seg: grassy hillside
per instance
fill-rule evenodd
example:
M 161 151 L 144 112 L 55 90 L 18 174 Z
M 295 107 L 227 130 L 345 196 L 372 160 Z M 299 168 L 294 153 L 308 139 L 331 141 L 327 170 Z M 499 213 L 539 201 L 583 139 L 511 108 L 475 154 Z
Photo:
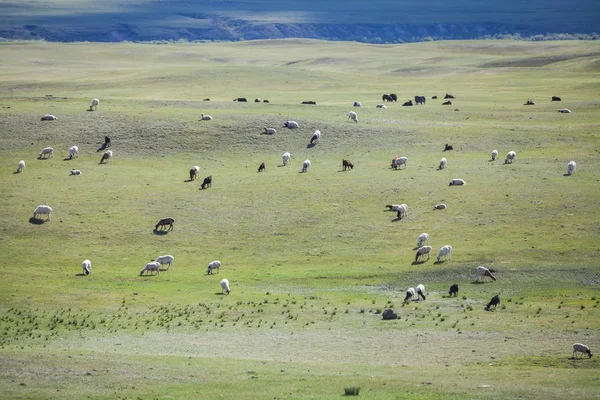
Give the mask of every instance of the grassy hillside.
M 0 382 L 3 398 L 339 398 L 346 387 L 359 386 L 361 399 L 419 398 L 598 398 L 597 359 L 571 360 L 572 342 L 584 342 L 596 353 L 600 347 L 598 236 L 597 180 L 600 68 L 600 47 L 594 42 L 517 43 L 511 42 L 441 42 L 416 45 L 380 46 L 309 41 L 267 41 L 263 42 L 179 45 L 4 43 L 0 49 L 0 184 L 5 192 L 0 201 L 0 257 L 4 273 L 0 285 Z M 154 276 L 138 276 L 141 268 L 162 253 L 175 256 L 174 268 Z M 433 252 L 431 260 L 414 264 L 417 236 L 428 231 Z M 199 164 L 201 177 L 213 175 L 213 187 L 200 191 L 200 181 L 188 181 L 188 169 Z M 107 134 L 113 139 L 114 160 L 101 166 L 99 148 Z M 406 290 L 423 283 L 428 300 L 403 304 Z M 52 221 L 41 223 L 30 218 L 38 203 L 53 206 Z M 496 282 L 477 283 L 474 271 L 479 264 L 495 270 Z M 410 214 L 400 221 L 383 206 L 406 202 Z M 154 224 L 167 215 L 176 219 L 173 232 L 154 231 Z M 452 260 L 435 263 L 436 252 L 445 244 L 453 245 Z M 388 165 L 395 155 L 408 157 L 407 170 L 392 170 Z M 402 107 L 400 103 L 417 95 L 427 95 L 426 106 Z M 383 93 L 398 93 L 399 101 L 377 110 Z M 206 275 L 206 265 L 217 258 L 224 264 L 219 274 Z M 354 101 L 361 101 L 358 125 L 347 120 Z M 53 159 L 37 160 L 38 152 L 47 145 L 56 149 Z M 401 319 L 382 322 L 380 312 L 393 307 Z M 91 259 L 93 274 L 81 277 L 81 261 Z M 502 298 L 497 310 L 483 310 L 496 293 Z M 80 158 L 64 160 L 71 145 L 80 147 Z M 307 145 L 315 128 L 323 133 L 316 147 Z M 231 295 L 221 295 L 220 279 L 231 281 Z M 446 297 L 452 282 L 461 286 L 458 298 Z M 341 172 L 341 158 L 350 158 L 356 168 Z M 574 176 L 564 176 L 570 159 L 579 165 Z M 86 111 L 92 97 L 100 98 L 99 111 Z M 280 128 L 286 119 L 299 122 L 299 130 Z M 514 164 L 502 164 L 509 150 L 518 152 Z M 283 151 L 292 152 L 291 165 L 280 166 Z M 451 178 L 465 179 L 465 187 L 448 187 Z M 451 106 L 440 105 L 446 92 L 456 97 Z M 307 174 L 298 173 L 305 158 L 313 163 Z M 58 121 L 39 121 L 46 112 L 58 116 Z M 448 158 L 448 168 L 437 171 L 440 157 Z M 28 164 L 22 173 L 14 173 L 21 158 Z M 490 161 L 491 150 L 499 149 L 501 160 Z M 276 135 L 262 135 L 264 127 L 276 127 Z M 440 201 L 449 205 L 445 211 L 431 210 Z M 212 121 L 199 121 L 201 112 L 215 117 Z M 574 111 L 569 115 L 556 112 L 562 106 Z M 259 163 L 266 162 L 267 172 L 257 173 Z M 454 151 L 442 152 L 445 143 L 452 143 Z M 302 100 L 315 100 L 316 106 L 301 105 Z M 251 102 L 256 97 L 269 100 L 268 104 Z M 549 101 L 554 94 L 564 99 L 559 103 Z M 246 96 L 249 104 L 231 101 Z M 84 174 L 68 176 L 74 167 Z M 531 98 L 536 106 L 523 106 Z

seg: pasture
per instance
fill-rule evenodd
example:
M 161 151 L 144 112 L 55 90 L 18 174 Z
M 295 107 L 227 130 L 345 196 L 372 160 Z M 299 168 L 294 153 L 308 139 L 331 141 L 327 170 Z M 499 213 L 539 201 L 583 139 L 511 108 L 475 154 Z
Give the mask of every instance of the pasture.
M 288 40 L 190 45 L 0 43 L 0 61 L 0 261 L 0 397 L 54 399 L 109 398 L 339 398 L 348 387 L 360 387 L 359 399 L 597 398 L 600 393 L 597 357 L 571 360 L 572 344 L 579 341 L 600 353 L 599 181 L 597 176 L 600 120 L 600 44 L 593 42 L 440 42 L 392 46 Z M 145 264 L 164 254 L 175 256 L 174 266 L 153 276 L 138 276 Z M 417 236 L 429 232 L 432 258 L 414 264 Z M 427 300 L 402 304 L 407 288 L 425 284 Z M 33 210 L 42 203 L 53 207 L 51 222 L 31 220 Z M 475 270 L 480 264 L 493 270 L 496 282 L 476 283 Z M 399 221 L 384 205 L 407 203 L 408 216 Z M 112 138 L 113 159 L 100 165 L 105 134 Z M 453 247 L 451 260 L 435 263 L 436 252 L 447 243 Z M 419 94 L 427 97 L 425 106 L 402 107 L 401 103 Z M 408 157 L 406 169 L 391 170 L 390 162 L 395 155 Z M 396 93 L 399 101 L 377 110 L 383 93 Z M 160 218 L 174 217 L 173 230 L 153 230 Z M 388 307 L 400 315 L 398 320 L 382 321 L 381 314 Z M 205 274 L 209 262 L 219 259 L 223 267 L 212 275 Z M 52 159 L 36 159 L 42 147 L 54 147 Z M 227 277 L 232 294 L 222 296 L 219 282 Z M 497 293 L 502 301 L 495 310 L 483 310 Z M 83 277 L 81 263 L 91 259 L 93 273 Z M 189 181 L 189 168 L 200 165 L 199 180 Z M 80 156 L 67 161 L 68 148 L 77 144 Z M 322 131 L 317 146 L 308 146 L 314 129 Z M 203 177 L 213 175 L 212 187 L 200 191 Z M 570 160 L 578 162 L 576 174 L 565 176 Z M 452 283 L 459 284 L 459 297 L 447 298 Z M 445 93 L 455 95 L 452 106 L 441 106 Z M 93 97 L 101 99 L 98 111 L 87 111 Z M 452 178 L 465 179 L 465 187 L 447 186 Z M 288 119 L 299 122 L 300 129 L 281 128 Z M 518 154 L 512 164 L 502 164 L 511 149 Z M 355 169 L 342 171 L 342 159 L 351 159 Z M 293 156 L 287 167 L 280 166 L 285 150 Z M 313 162 L 307 173 L 299 173 L 304 159 Z M 351 110 L 358 112 L 359 123 L 347 120 Z M 55 114 L 57 121 L 39 121 L 44 114 Z M 15 173 L 19 159 L 27 162 L 24 171 Z M 266 126 L 278 129 L 274 135 L 261 134 Z M 446 169 L 437 170 L 441 157 L 448 158 Z M 447 210 L 432 210 L 434 204 L 447 203 Z M 200 121 L 201 112 L 213 116 L 213 121 Z M 499 150 L 499 160 L 490 161 L 493 149 Z M 268 104 L 251 102 L 257 97 L 270 100 Z M 82 175 L 69 176 L 70 169 L 82 170 Z M 248 104 L 231 101 L 246 96 Z M 442 152 L 448 142 L 455 150 Z M 556 112 L 566 106 L 572 114 Z M 256 172 L 262 161 L 267 171 Z

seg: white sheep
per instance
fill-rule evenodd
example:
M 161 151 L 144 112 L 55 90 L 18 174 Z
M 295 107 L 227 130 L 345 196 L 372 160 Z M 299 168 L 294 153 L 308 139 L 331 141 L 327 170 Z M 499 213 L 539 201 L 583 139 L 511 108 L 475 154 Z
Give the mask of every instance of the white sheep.
M 319 130 L 315 130 L 315 131 L 312 136 L 310 140 L 310 144 L 314 144 L 318 143 L 319 139 L 320 139 L 321 133 Z
M 571 113 L 571 110 L 570 110 L 566 108 L 562 108 L 557 111 L 560 113 Z
M 416 292 L 419 297 L 420 300 L 421 296 L 423 300 L 426 300 L 425 291 L 424 285 L 420 284 L 416 287 Z
M 190 177 L 190 181 L 191 181 L 198 178 L 199 176 L 200 167 L 198 166 L 194 166 L 190 168 L 189 173 Z
M 210 274 L 212 274 L 214 269 L 218 270 L 220 274 L 220 271 L 221 263 L 219 260 L 215 260 L 208 264 L 207 272 L 205 273 Z
M 74 157 L 79 157 L 79 150 L 77 146 L 73 146 L 69 148 L 68 153 L 68 158 L 71 159 Z
M 202 113 L 201 116 L 201 120 L 205 121 L 212 120 L 213 118 L 212 116 L 208 115 Z
M 163 265 L 167 265 L 167 268 L 164 270 L 168 270 L 172 266 L 174 270 L 173 261 L 174 263 L 174 257 L 171 255 L 164 255 L 158 257 L 155 262 L 158 262 L 161 266 Z
M 276 129 L 272 128 L 265 128 L 264 127 L 265 131 L 264 133 L 270 135 L 275 134 L 277 132 Z
M 353 121 L 357 123 L 358 121 L 358 117 L 356 112 L 352 111 L 350 111 L 348 117 L 348 119 Z
M 450 245 L 446 245 L 441 248 L 440 249 L 436 258 L 437 262 L 440 262 L 441 257 L 444 256 L 446 260 L 450 260 L 451 258 L 452 247 Z
M 409 207 L 405 204 L 400 204 L 397 209 L 397 219 L 400 219 L 407 216 L 408 208 Z
M 406 296 L 404 300 L 405 303 L 409 301 L 410 299 L 414 297 L 416 293 L 414 288 L 409 288 L 406 293 Z
M 485 277 L 490 277 L 494 282 L 496 279 L 488 268 L 481 266 L 479 266 L 476 271 L 478 282 L 481 278 L 481 280 L 485 280 Z
M 41 119 L 41 121 L 47 121 L 58 120 L 58 118 L 56 116 L 48 114 L 45 114 Z
M 307 159 L 303 162 L 303 166 L 301 172 L 303 173 L 307 172 L 308 169 L 311 165 L 311 161 Z
M 398 209 L 402 206 L 398 204 L 393 204 L 391 205 L 386 205 L 387 208 L 388 206 L 389 211 L 398 211 Z
M 362 107 L 362 105 L 359 101 L 355 101 L 353 104 L 354 107 Z
M 101 164 L 105 162 L 108 162 L 109 159 L 112 159 L 113 155 L 113 153 L 110 149 L 103 154 L 103 155 L 100 161 L 100 165 Z
M 570 161 L 567 166 L 567 173 L 568 175 L 572 175 L 576 170 L 576 162 L 574 161 Z
M 428 243 L 429 237 L 428 233 L 421 233 L 418 238 L 418 242 L 417 246 L 418 248 L 422 247 L 425 243 Z
M 415 258 L 415 262 L 417 262 L 419 258 L 421 258 L 421 260 L 426 253 L 428 257 L 428 261 L 430 259 L 430 255 L 432 248 L 431 246 L 422 246 L 417 250 Z
M 140 272 L 140 276 L 141 276 L 146 272 L 147 274 L 149 271 L 152 276 L 153 272 L 156 272 L 157 276 L 160 272 L 160 263 L 156 262 L 151 262 L 147 264 L 146 265 Z
M 462 179 L 455 178 L 450 181 L 449 186 L 462 186 L 466 184 L 466 182 Z
M 404 165 L 406 170 L 407 164 L 407 157 L 395 157 L 392 161 L 391 167 L 395 169 L 399 168 L 402 165 Z
M 70 171 L 70 175 L 81 175 L 82 173 L 82 171 L 81 170 L 73 169 Z
M 293 121 L 286 121 L 283 126 L 284 127 L 286 127 L 290 129 L 297 129 L 299 128 L 299 124 L 297 122 Z
M 53 148 L 51 147 L 47 147 L 42 149 L 38 157 L 39 158 L 49 158 L 53 156 Z
M 445 168 L 447 163 L 447 159 L 444 157 L 442 158 L 441 159 L 439 165 L 439 169 L 441 170 Z
M 86 259 L 87 260 L 84 260 L 82 264 L 83 272 L 85 275 L 89 275 L 92 271 L 92 268 L 91 261 Z
M 580 343 L 577 343 L 573 344 L 573 353 L 572 357 L 574 358 L 576 357 L 576 353 L 582 353 L 582 356 L 586 354 L 591 358 L 593 354 L 591 352 L 588 346 L 585 345 Z
M 285 152 L 284 154 L 283 152 L 282 159 L 283 165 L 286 166 L 291 158 L 291 154 L 289 152 Z
M 433 206 L 433 210 L 442 210 L 447 208 L 446 204 L 442 203 L 438 204 L 437 204 Z
M 496 150 L 493 150 L 491 154 L 492 160 L 493 161 L 495 161 L 499 153 L 498 154 L 498 150 L 494 149 Z
M 220 285 L 222 289 L 222 293 L 225 292 L 228 294 L 230 293 L 229 281 L 227 279 L 223 279 L 222 281 L 221 279 Z
M 504 163 L 506 164 L 510 162 L 511 164 L 516 156 L 516 152 L 515 151 L 511 151 L 507 153 Z
M 38 205 L 33 214 L 33 218 L 37 219 L 39 216 L 43 215 L 47 215 L 47 220 L 49 221 L 51 217 L 52 208 L 46 205 Z
M 24 160 L 20 160 L 18 164 L 17 171 L 15 171 L 20 173 L 25 167 L 25 162 Z
M 91 111 L 95 109 L 96 110 L 98 110 L 99 104 L 99 99 L 95 98 L 94 97 L 91 101 L 90 107 L 89 110 Z

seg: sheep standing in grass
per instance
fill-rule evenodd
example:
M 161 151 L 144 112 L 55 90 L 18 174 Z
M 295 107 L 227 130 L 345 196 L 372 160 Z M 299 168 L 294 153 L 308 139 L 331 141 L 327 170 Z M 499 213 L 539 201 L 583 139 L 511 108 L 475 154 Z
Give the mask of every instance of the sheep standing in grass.
M 353 121 L 357 123 L 358 121 L 358 117 L 356 112 L 352 111 L 350 111 L 348 117 L 348 119 Z
M 46 215 L 48 222 L 51 218 L 52 207 L 45 205 L 40 205 L 34 210 L 33 217 L 35 219 L 39 218 L 42 215 Z
M 74 157 L 79 157 L 79 150 L 77 146 L 73 146 L 69 148 L 68 153 L 68 158 L 71 159 Z
M 24 160 L 20 160 L 18 164 L 17 170 L 16 172 L 20 173 L 25 167 L 25 162 Z
M 417 262 L 419 258 L 423 259 L 423 257 L 426 253 L 428 257 L 428 261 L 430 259 L 430 255 L 432 248 L 431 246 L 422 246 L 417 250 L 415 258 L 415 262 Z
M 496 279 L 489 269 L 482 266 L 479 266 L 476 271 L 477 277 L 478 280 L 482 279 L 483 281 L 487 277 L 491 278 L 494 281 L 496 281 Z
M 433 206 L 433 210 L 442 210 L 447 208 L 446 204 L 442 203 L 438 204 L 437 204 Z
M 193 166 L 189 171 L 190 181 L 197 179 L 199 177 L 199 173 L 200 167 L 198 166 Z
M 406 204 L 402 204 L 398 206 L 397 213 L 397 219 L 402 219 L 402 218 L 407 216 L 408 207 Z
M 416 287 L 416 292 L 420 300 L 421 297 L 424 300 L 426 300 L 425 291 L 424 285 L 420 284 Z
M 70 175 L 81 175 L 82 173 L 82 171 L 81 170 L 73 169 L 70 171 Z
M 429 237 L 428 233 L 421 233 L 418 238 L 418 242 L 417 246 L 418 248 L 422 247 L 425 243 L 428 243 Z
M 439 169 L 441 170 L 445 168 L 447 164 L 447 160 L 444 156 L 443 158 L 441 158 L 439 165 Z
M 147 264 L 146 265 L 140 272 L 140 276 L 142 276 L 145 272 L 146 274 L 150 271 L 151 276 L 155 271 L 157 276 L 160 272 L 160 263 L 156 262 L 151 262 Z
M 166 226 L 169 226 L 170 227 L 166 230 L 173 230 L 174 218 L 170 217 L 165 218 L 161 219 L 160 219 L 158 223 L 156 224 L 155 229 L 156 231 L 160 227 L 162 231 Z
M 48 115 L 44 115 L 41 119 L 41 121 L 51 121 L 59 119 L 57 117 L 53 115 L 47 114 Z
M 492 305 L 495 309 L 497 305 L 500 304 L 500 300 L 499 295 L 495 295 L 490 301 L 485 308 L 486 311 L 489 311 Z
M 317 144 L 320 138 L 321 133 L 319 130 L 315 130 L 315 131 L 312 136 L 310 140 L 310 144 Z
M 113 155 L 113 153 L 111 150 L 107 150 L 102 156 L 101 161 L 100 159 L 100 164 L 102 164 L 106 162 L 108 162 L 108 160 L 112 159 Z
M 582 353 L 581 356 L 585 355 L 586 354 L 591 358 L 593 354 L 592 355 L 591 351 L 588 346 L 585 345 L 580 343 L 576 343 L 574 344 L 573 345 L 573 353 L 572 357 L 576 359 L 576 353 Z
M 303 166 L 301 172 L 303 173 L 307 172 L 308 169 L 311 165 L 311 161 L 307 159 L 303 162 Z
M 516 152 L 515 151 L 511 151 L 507 153 L 504 163 L 506 164 L 508 163 L 512 163 L 516 156 Z
M 53 157 L 53 148 L 51 147 L 47 147 L 42 149 L 38 157 L 40 159 L 44 158 L 48 158 Z
M 297 129 L 299 128 L 299 124 L 297 122 L 293 121 L 286 121 L 283 126 L 283 127 L 287 127 L 289 129 Z
M 446 245 L 439 249 L 439 251 L 436 259 L 438 263 L 441 259 L 441 257 L 445 257 L 446 260 L 450 260 L 451 258 L 452 247 L 450 245 Z
M 276 133 L 277 132 L 276 129 L 272 128 L 264 128 L 265 132 L 263 133 L 266 134 L 271 135 Z
M 462 186 L 466 184 L 466 182 L 462 179 L 455 178 L 450 181 L 449 186 Z
M 409 288 L 406 293 L 405 300 L 404 298 L 404 303 L 406 303 L 411 300 L 410 299 L 414 297 L 416 293 L 414 288 Z
M 458 295 L 459 289 L 458 284 L 452 284 L 449 290 L 449 296 L 452 297 L 457 297 Z
M 214 260 L 214 261 L 208 264 L 207 272 L 205 273 L 209 274 L 213 274 L 213 270 L 215 270 L 215 269 L 220 273 L 221 262 L 218 260 Z
M 289 152 L 285 152 L 284 154 L 283 152 L 282 159 L 283 165 L 286 166 L 291 158 L 291 154 Z
M 495 161 L 498 156 L 498 150 L 493 150 L 491 154 L 491 157 L 492 161 Z
M 201 116 L 201 120 L 204 121 L 208 121 L 213 119 L 213 117 L 209 115 L 205 114 L 202 113 Z
M 99 104 L 99 99 L 95 98 L 93 99 L 92 99 L 89 110 L 91 111 L 95 109 L 96 110 L 98 110 Z
M 230 294 L 230 289 L 229 282 L 227 279 L 223 279 L 222 281 L 221 279 L 220 285 L 222 289 L 222 294 L 224 291 L 227 295 Z
M 82 264 L 83 272 L 85 275 L 89 275 L 92 271 L 92 268 L 91 261 L 86 259 L 87 260 L 84 260 Z
M 362 107 L 362 105 L 359 101 L 355 101 L 353 104 L 354 107 Z
M 575 172 L 576 168 L 576 162 L 574 161 L 570 161 L 568 164 L 567 169 L 567 173 L 568 175 L 572 175 Z
M 557 111 L 560 113 L 571 113 L 571 110 L 566 108 L 562 108 Z
M 159 256 L 156 260 L 156 262 L 160 264 L 161 266 L 163 265 L 167 265 L 166 271 L 167 270 L 171 267 L 175 268 L 173 267 L 174 257 L 171 255 L 162 255 L 164 256 Z
M 258 172 L 261 172 L 266 171 L 266 167 L 265 162 L 263 162 L 259 165 Z
M 395 169 L 397 169 L 402 165 L 404 165 L 406 170 L 407 164 L 407 157 L 395 157 L 392 161 L 391 167 Z

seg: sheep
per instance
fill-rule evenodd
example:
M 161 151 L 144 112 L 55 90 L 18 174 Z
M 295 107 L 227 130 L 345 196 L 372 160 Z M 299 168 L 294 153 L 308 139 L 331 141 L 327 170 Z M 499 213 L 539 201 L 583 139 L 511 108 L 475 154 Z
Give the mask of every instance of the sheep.
M 193 166 L 189 171 L 190 181 L 194 180 L 198 178 L 199 174 L 200 167 L 198 166 Z
M 490 301 L 485 308 L 486 311 L 489 311 L 492 305 L 495 309 L 500 302 L 500 300 L 499 295 L 495 295 Z
M 464 180 L 462 179 L 455 178 L 450 181 L 449 186 L 462 186 L 466 184 Z
M 529 99 L 523 104 L 526 105 L 535 105 L 535 102 Z
M 311 165 L 311 161 L 307 159 L 303 162 L 303 166 L 301 172 L 303 173 L 307 172 L 308 169 Z
M 228 296 L 230 293 L 229 281 L 227 279 L 223 279 L 222 281 L 221 279 L 220 285 L 222 289 L 222 293 L 225 292 Z
M 441 248 L 440 249 L 436 258 L 437 262 L 440 262 L 441 257 L 444 256 L 446 260 L 450 260 L 451 258 L 452 247 L 450 245 L 446 245 Z
M 418 248 L 422 247 L 425 243 L 428 243 L 429 237 L 428 233 L 421 233 L 418 238 L 418 242 L 417 246 Z
M 481 280 L 479 279 L 485 280 L 485 277 L 489 277 L 494 281 L 496 281 L 496 279 L 489 269 L 482 266 L 479 266 L 476 271 L 477 276 L 477 280 Z
M 69 148 L 68 153 L 68 158 L 71 159 L 74 157 L 79 157 L 79 150 L 77 146 L 73 146 Z
M 283 126 L 283 127 L 287 127 L 289 129 L 297 129 L 299 128 L 299 124 L 297 122 L 293 121 L 286 121 Z
M 82 173 L 82 171 L 81 170 L 73 169 L 70 171 L 70 175 L 81 175 Z
M 568 175 L 572 175 L 576 170 L 576 162 L 574 161 L 570 161 L 567 166 L 567 173 Z
M 405 204 L 400 204 L 397 209 L 397 219 L 402 219 L 402 218 L 407 216 L 408 206 Z
M 47 121 L 58 120 L 58 118 L 56 116 L 48 114 L 45 114 L 41 119 L 41 121 Z
M 310 140 L 310 144 L 317 144 L 320 138 L 321 133 L 319 130 L 315 130 L 315 131 L 312 136 Z
M 51 220 L 51 216 L 52 208 L 46 205 L 38 205 L 33 214 L 33 218 L 36 219 L 40 216 L 43 215 L 47 215 L 47 221 Z
M 266 128 L 265 126 L 264 130 L 265 130 L 264 134 L 266 134 L 271 135 L 276 133 L 277 132 L 276 129 L 272 128 Z
M 53 148 L 51 147 L 47 147 L 42 149 L 38 157 L 38 159 L 46 158 L 50 158 L 53 157 Z
M 402 206 L 398 204 L 393 204 L 391 205 L 387 205 L 384 207 L 388 207 L 389 211 L 398 211 L 398 209 Z
M 406 293 L 406 296 L 404 300 L 404 303 L 407 303 L 410 299 L 414 297 L 416 293 L 414 288 L 409 288 Z
M 430 255 L 432 248 L 431 246 L 422 246 L 417 250 L 415 258 L 415 262 L 417 262 L 419 258 L 421 258 L 421 260 L 426 253 L 428 257 L 428 261 L 430 259 Z
M 201 188 L 204 189 L 212 186 L 212 175 L 205 177 L 201 185 Z
M 113 155 L 113 153 L 111 150 L 107 150 L 102 156 L 101 161 L 100 159 L 100 164 L 103 164 L 104 162 L 108 162 L 109 159 L 112 159 Z
M 498 155 L 498 149 L 497 151 L 496 149 L 492 151 L 491 156 L 492 161 L 495 161 Z
M 160 226 L 162 231 L 163 228 L 168 225 L 170 227 L 166 230 L 173 230 L 173 227 L 174 219 L 170 217 L 169 217 L 158 220 L 160 221 L 156 224 L 155 229 L 157 231 Z
M 171 267 L 173 267 L 174 270 L 173 261 L 174 263 L 174 257 L 171 255 L 164 255 L 158 257 L 155 262 L 159 263 L 162 267 L 162 265 L 167 265 L 166 271 L 167 270 Z
M 573 353 L 572 357 L 576 359 L 576 353 L 582 353 L 582 356 L 586 354 L 591 358 L 593 354 L 591 352 L 588 346 L 585 345 L 580 343 L 576 343 L 574 344 L 573 345 Z
M 84 260 L 82 264 L 83 272 L 85 275 L 89 275 L 92 271 L 92 268 L 91 261 L 86 259 L 87 260 Z
M 356 107 L 362 107 L 362 104 L 358 101 L 354 101 L 353 106 Z
M 266 171 L 266 167 L 265 162 L 263 162 L 259 165 L 258 172 Z
M 447 163 L 447 159 L 444 157 L 442 158 L 441 159 L 439 165 L 439 169 L 441 170 L 445 168 Z
M 421 296 L 423 300 L 426 300 L 426 295 L 425 297 L 424 290 L 425 290 L 424 285 L 420 284 L 419 284 L 416 289 L 417 294 L 420 300 Z
M 448 145 L 446 142 L 445 147 L 443 151 L 446 152 L 444 151 L 449 151 L 453 150 L 453 146 L 449 144 Z
M 208 121 L 213 119 L 213 117 L 209 115 L 205 114 L 202 113 L 201 116 L 201 120 L 204 121 Z
M 93 109 L 98 110 L 99 104 L 99 99 L 95 98 L 93 99 L 92 99 L 89 110 L 92 111 Z
M 380 108 L 385 109 L 387 108 L 387 106 L 383 104 L 378 104 L 376 107 L 376 108 Z
M 382 314 L 382 319 L 385 320 L 393 320 L 398 319 L 398 315 L 395 313 L 394 313 L 392 309 L 385 309 L 383 313 Z
M 151 262 L 149 263 L 141 270 L 139 275 L 141 276 L 145 273 L 146 273 L 150 272 L 151 276 L 155 271 L 157 275 L 160 273 L 160 263 L 155 261 L 156 262 Z
M 351 120 L 357 123 L 358 121 L 358 117 L 356 112 L 352 111 L 350 111 L 348 115 L 348 120 Z
M 282 158 L 283 166 L 286 166 L 289 161 L 291 158 L 291 154 L 289 152 L 285 152 L 284 154 L 283 152 Z
M 213 274 L 213 270 L 215 269 L 220 272 L 221 263 L 219 260 L 215 260 L 208 264 L 207 272 L 205 273 L 209 274 Z
M 343 171 L 346 171 L 348 169 L 353 169 L 354 166 L 353 165 L 350 160 L 343 159 L 342 162 Z
M 507 153 L 504 163 L 506 164 L 510 162 L 511 164 L 516 156 L 516 152 L 512 151 L 511 151 Z
M 438 204 L 437 204 L 433 206 L 433 210 L 442 210 L 447 208 L 446 204 L 442 203 Z
M 397 155 L 392 161 L 391 167 L 395 169 L 397 169 L 402 165 L 404 165 L 406 170 L 407 164 L 407 157 L 399 157 L 398 159 Z
M 16 172 L 20 173 L 25 167 L 25 162 L 24 160 L 20 160 L 18 164 L 17 170 Z
M 557 111 L 560 113 L 571 113 L 571 110 L 566 108 L 562 108 Z
M 455 296 L 456 298 L 458 295 L 459 289 L 458 284 L 452 284 L 449 290 L 449 296 L 451 297 Z

